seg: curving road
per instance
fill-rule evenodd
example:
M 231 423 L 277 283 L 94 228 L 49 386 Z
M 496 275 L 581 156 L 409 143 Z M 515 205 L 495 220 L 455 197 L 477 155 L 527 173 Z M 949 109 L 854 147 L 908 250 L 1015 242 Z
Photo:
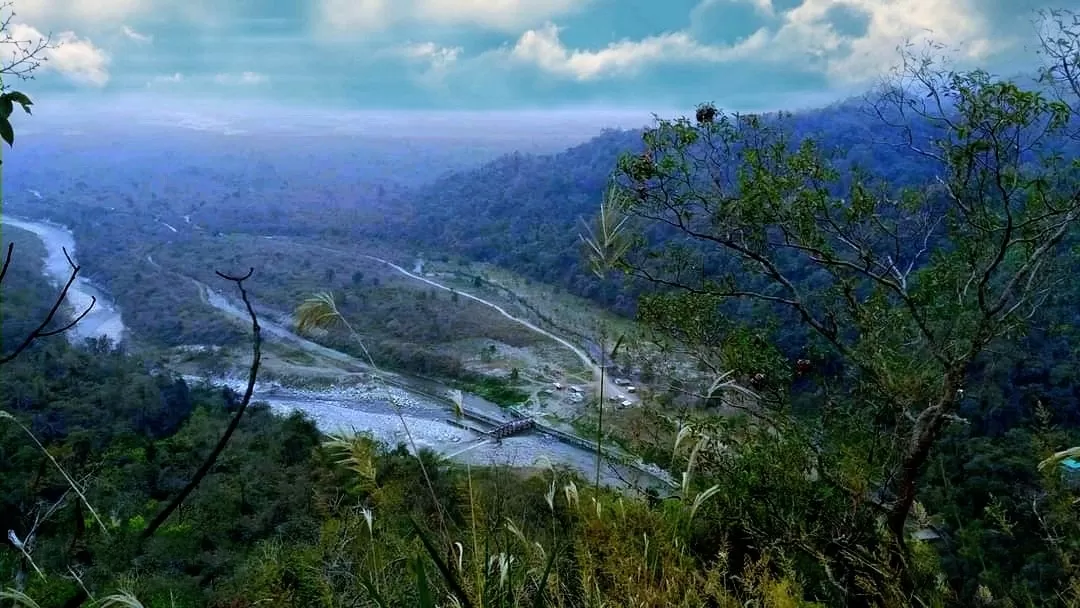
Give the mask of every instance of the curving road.
M 362 254 L 362 257 L 385 264 L 400 273 L 406 276 L 442 290 L 453 292 L 496 310 L 504 317 L 548 338 L 553 340 L 569 349 L 592 371 L 594 379 L 598 385 L 602 374 L 600 366 L 592 360 L 585 351 L 568 341 L 526 320 L 513 316 L 500 306 L 494 303 L 469 293 L 451 288 L 432 280 L 409 271 L 402 267 L 387 260 L 373 256 Z M 609 375 L 604 375 L 604 395 L 621 395 L 624 390 L 613 382 Z

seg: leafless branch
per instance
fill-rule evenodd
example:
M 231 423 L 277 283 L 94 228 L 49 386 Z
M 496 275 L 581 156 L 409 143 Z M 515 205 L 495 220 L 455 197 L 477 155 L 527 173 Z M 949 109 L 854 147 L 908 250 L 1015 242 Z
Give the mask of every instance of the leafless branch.
M 0 284 L 2 284 L 3 280 L 6 275 L 12 259 L 14 246 L 14 243 L 9 243 L 6 252 L 3 264 L 0 268 Z
M 6 90 L 7 86 L 3 81 L 3 77 L 11 76 L 21 80 L 29 80 L 34 78 L 34 73 L 48 59 L 47 55 L 48 51 L 58 48 L 58 44 L 53 43 L 51 35 L 44 35 L 35 40 L 31 39 L 17 38 L 12 34 L 13 20 L 16 14 L 12 9 L 13 2 L 7 1 L 0 4 L 0 45 L 6 46 L 10 51 L 8 56 L 0 59 L 0 91 Z
M 8 363 L 17 357 L 37 339 L 57 335 L 71 329 L 91 311 L 96 303 L 96 298 L 92 296 L 90 304 L 70 322 L 60 328 L 51 330 L 47 329 L 51 324 L 65 302 L 69 291 L 76 279 L 81 267 L 74 262 L 65 248 L 64 253 L 71 268 L 71 272 L 67 281 L 59 293 L 49 311 L 37 327 L 27 335 L 21 343 L 11 352 L 0 357 L 0 365 Z M 8 253 L 3 268 L 5 274 L 8 267 L 14 243 L 10 243 L 8 249 Z
M 257 317 L 244 286 L 244 281 L 253 276 L 254 268 L 251 268 L 244 276 L 234 276 L 215 271 L 220 278 L 236 283 L 252 323 L 253 345 L 252 360 L 249 372 L 246 390 L 236 412 L 225 431 L 214 448 L 190 480 L 181 491 L 147 526 L 139 536 L 143 540 L 150 538 L 167 519 L 196 488 L 214 465 L 236 430 L 251 400 L 261 360 L 261 330 Z

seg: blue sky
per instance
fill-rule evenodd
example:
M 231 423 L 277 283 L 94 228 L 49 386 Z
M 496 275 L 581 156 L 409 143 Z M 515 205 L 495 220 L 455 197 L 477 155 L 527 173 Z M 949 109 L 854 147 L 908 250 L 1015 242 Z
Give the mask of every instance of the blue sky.
M 273 101 L 327 107 L 470 110 L 587 107 L 638 109 L 692 108 L 697 102 L 712 101 L 727 109 L 751 110 L 816 106 L 863 90 L 897 61 L 896 46 L 906 39 L 933 39 L 957 48 L 957 60 L 1005 72 L 1022 70 L 1030 60 L 1034 10 L 1055 5 L 1032 0 L 15 0 L 14 37 L 25 40 L 50 31 L 61 43 L 34 82 L 19 86 L 38 97 L 76 94 L 85 99 L 139 94 L 177 101 L 194 98 Z

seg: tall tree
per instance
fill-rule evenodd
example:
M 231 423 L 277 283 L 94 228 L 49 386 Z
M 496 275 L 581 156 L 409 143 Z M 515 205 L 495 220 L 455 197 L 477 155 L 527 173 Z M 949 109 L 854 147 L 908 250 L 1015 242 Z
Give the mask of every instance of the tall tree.
M 841 171 L 836 155 L 819 147 L 813 138 L 795 138 L 785 124 L 786 115 L 730 115 L 705 104 L 692 119 L 660 120 L 644 133 L 645 153 L 621 158 L 615 176 L 617 187 L 607 204 L 629 216 L 628 224 L 611 222 L 623 235 L 602 235 L 591 253 L 598 264 L 614 266 L 659 288 L 641 302 L 641 313 L 709 342 L 729 339 L 713 331 L 731 307 L 748 301 L 808 328 L 809 342 L 844 369 L 844 395 L 830 394 L 829 403 L 842 397 L 847 409 L 840 422 L 821 421 L 821 425 L 865 426 L 862 445 L 867 484 L 850 487 L 860 501 L 869 493 L 883 513 L 894 550 L 894 564 L 904 567 L 908 524 L 928 455 L 961 404 L 972 363 L 991 346 L 1017 340 L 1025 325 L 1067 275 L 1067 249 L 1080 217 L 1080 165 L 1060 153 L 1074 137 L 1075 113 L 1066 101 L 978 71 L 943 70 L 931 52 L 919 55 L 908 48 L 902 66 L 868 103 L 892 138 L 881 145 L 903 146 L 915 161 L 934 165 L 936 182 L 901 190 L 856 169 Z M 625 246 L 631 224 L 641 230 L 630 248 Z M 1076 32 L 1075 23 L 1058 20 L 1066 31 Z M 794 372 L 804 372 L 808 362 L 801 359 Z M 820 434 L 810 442 L 822 450 Z

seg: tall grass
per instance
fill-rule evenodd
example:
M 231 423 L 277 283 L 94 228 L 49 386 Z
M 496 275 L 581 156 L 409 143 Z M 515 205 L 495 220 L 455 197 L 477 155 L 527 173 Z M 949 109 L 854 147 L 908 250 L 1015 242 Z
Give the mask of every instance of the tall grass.
M 418 543 L 412 550 L 398 546 L 398 555 L 387 555 L 379 546 L 396 546 L 389 539 L 375 540 L 380 534 L 372 508 L 364 507 L 360 534 L 368 539 L 359 579 L 369 601 L 381 606 L 397 604 L 405 593 L 422 607 L 441 605 L 489 608 L 516 608 L 520 606 L 608 605 L 613 564 L 607 563 L 613 550 L 632 563 L 618 565 L 619 572 L 639 573 L 659 588 L 637 593 L 628 580 L 614 596 L 662 596 L 672 599 L 668 605 L 687 605 L 678 594 L 675 578 L 700 576 L 687 551 L 690 524 L 708 500 L 721 491 L 717 485 L 695 494 L 692 482 L 697 453 L 707 445 L 707 439 L 686 428 L 680 433 L 673 448 L 677 456 L 686 439 L 694 438 L 677 498 L 682 508 L 651 511 L 641 502 L 627 506 L 622 498 L 601 488 L 605 360 L 600 364 L 596 467 L 593 487 L 585 497 L 572 478 L 562 480 L 549 461 L 550 478 L 543 496 L 549 517 L 545 527 L 507 514 L 495 518 L 475 482 L 473 469 L 466 466 L 467 525 L 453 530 L 397 400 L 391 399 L 438 514 L 440 538 L 433 538 L 414 520 L 409 520 Z M 340 312 L 331 293 L 317 293 L 303 302 L 297 309 L 297 331 L 342 329 L 359 345 L 372 370 L 375 382 L 388 386 L 358 332 Z M 375 484 L 375 443 L 361 435 L 332 437 L 325 445 L 338 455 L 336 463 L 352 472 L 360 484 Z M 401 588 L 402 577 L 386 578 L 391 564 L 407 564 L 411 590 Z M 628 537 L 622 539 L 622 526 L 636 529 L 643 520 L 652 524 Z M 600 344 L 606 358 L 609 345 L 604 331 Z M 621 337 L 610 350 L 613 358 L 623 341 Z M 683 581 L 691 587 L 700 587 L 703 581 Z M 609 237 L 603 250 L 622 237 Z M 624 225 L 609 216 L 619 231 Z M 639 522 L 627 512 L 635 512 Z
M 402 405 L 383 378 L 383 374 L 368 351 L 361 336 L 339 310 L 332 294 L 324 291 L 313 295 L 299 305 L 296 315 L 296 327 L 298 332 L 307 333 L 314 329 L 329 329 L 335 326 L 343 327 L 358 344 L 373 372 L 373 379 L 386 389 L 386 393 L 394 408 L 413 453 L 418 463 L 427 488 L 436 507 L 441 526 L 445 532 L 446 523 L 439 499 L 435 491 L 425 464 L 420 456 L 420 452 L 402 412 Z M 460 396 L 455 405 L 460 413 L 461 404 Z

